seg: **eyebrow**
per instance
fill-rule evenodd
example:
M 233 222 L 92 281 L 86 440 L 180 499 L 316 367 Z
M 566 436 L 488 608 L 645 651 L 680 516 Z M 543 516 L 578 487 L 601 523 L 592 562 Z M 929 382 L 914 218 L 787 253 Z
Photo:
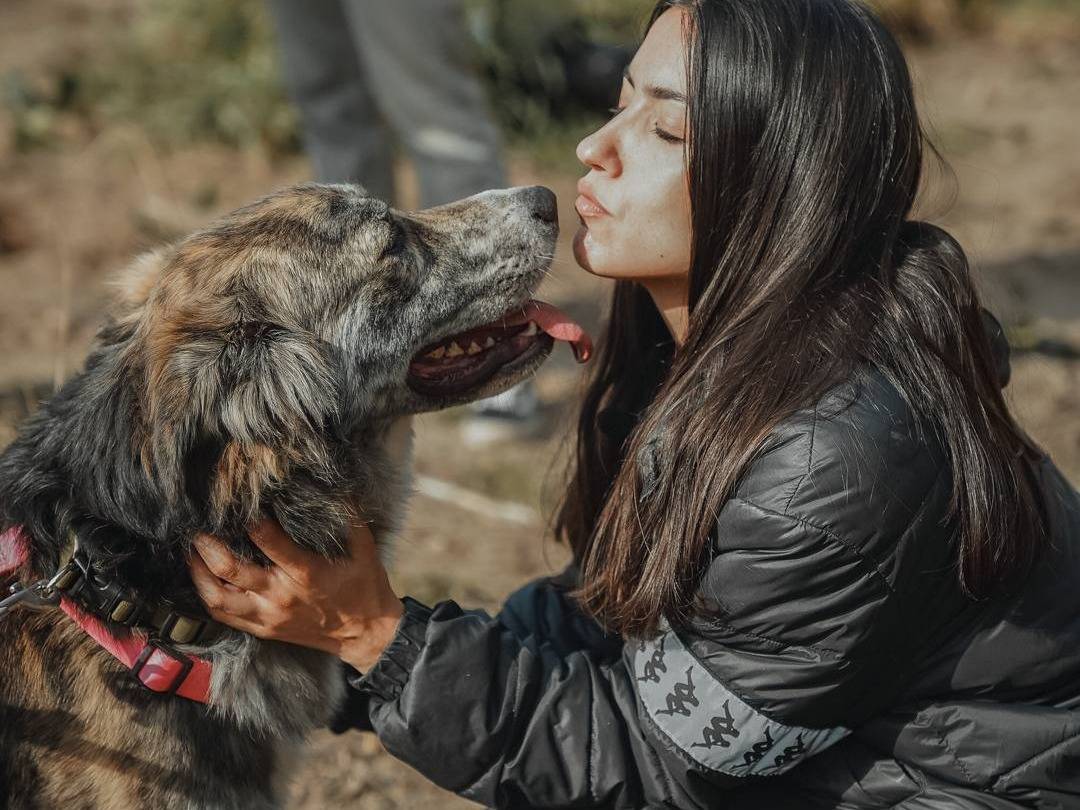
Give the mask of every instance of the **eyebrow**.
M 669 88 L 652 85 L 648 85 L 644 89 L 647 94 L 659 100 L 672 101 L 687 104 L 687 96 L 683 93 Z M 628 67 L 623 74 L 624 79 L 631 87 L 636 89 L 636 85 L 630 73 Z

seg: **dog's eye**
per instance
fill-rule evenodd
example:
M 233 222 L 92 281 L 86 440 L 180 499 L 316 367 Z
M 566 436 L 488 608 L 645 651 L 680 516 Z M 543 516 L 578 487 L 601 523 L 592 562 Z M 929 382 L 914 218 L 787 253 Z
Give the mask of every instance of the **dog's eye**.
M 391 227 L 388 239 L 382 253 L 382 259 L 387 259 L 395 257 L 404 252 L 407 244 L 407 234 L 401 224 L 397 222 L 391 222 Z

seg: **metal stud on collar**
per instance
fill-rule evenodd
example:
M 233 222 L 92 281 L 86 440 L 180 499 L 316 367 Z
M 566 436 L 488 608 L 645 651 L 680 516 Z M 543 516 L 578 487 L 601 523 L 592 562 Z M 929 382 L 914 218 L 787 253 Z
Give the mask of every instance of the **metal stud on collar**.
M 203 621 L 172 612 L 158 631 L 162 637 L 174 643 L 183 644 L 192 643 L 198 638 L 206 623 Z

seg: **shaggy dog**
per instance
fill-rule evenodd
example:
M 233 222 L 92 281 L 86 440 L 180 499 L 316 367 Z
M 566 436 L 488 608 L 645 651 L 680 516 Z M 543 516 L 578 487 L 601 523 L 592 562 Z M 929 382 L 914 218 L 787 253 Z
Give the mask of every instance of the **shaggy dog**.
M 0 458 L 0 531 L 17 526 L 24 548 L 10 577 L 26 584 L 53 576 L 78 547 L 85 610 L 96 613 L 114 638 L 149 635 L 172 652 L 212 663 L 208 704 L 152 691 L 59 609 L 51 589 L 40 590 L 35 610 L 18 608 L 0 618 L 0 806 L 16 808 L 278 808 L 291 747 L 332 715 L 344 696 L 338 661 L 328 655 L 286 644 L 262 641 L 218 625 L 179 634 L 175 618 L 190 630 L 205 617 L 186 572 L 190 540 L 198 530 L 217 534 L 245 558 L 259 558 L 244 529 L 259 516 L 273 516 L 300 546 L 327 557 L 341 556 L 350 522 L 367 521 L 383 550 L 401 519 L 409 482 L 409 416 L 498 393 L 535 371 L 558 338 L 569 340 L 582 360 L 588 346 L 581 332 L 555 309 L 528 298 L 550 264 L 558 229 L 554 194 L 539 187 L 492 192 L 408 216 L 350 186 L 305 185 L 273 194 L 176 244 L 141 258 L 122 277 L 116 309 L 82 371 L 25 423 L 19 436 Z

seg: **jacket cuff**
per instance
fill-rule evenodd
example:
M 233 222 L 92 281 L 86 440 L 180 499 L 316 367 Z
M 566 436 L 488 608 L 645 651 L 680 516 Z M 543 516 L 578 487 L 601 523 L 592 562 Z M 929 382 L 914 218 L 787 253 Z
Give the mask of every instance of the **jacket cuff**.
M 384 701 L 394 701 L 402 692 L 409 678 L 412 668 L 426 643 L 426 631 L 433 610 L 408 596 L 402 599 L 404 611 L 394 637 L 369 671 L 362 675 L 358 673 L 348 676 L 348 682 L 353 688 L 376 696 Z
M 358 671 L 342 660 L 341 665 L 342 676 L 347 685 L 344 701 L 336 713 L 330 720 L 328 726 L 331 731 L 336 734 L 342 734 L 350 730 L 367 731 L 374 731 L 368 714 L 369 693 L 352 688 L 354 679 L 362 677 Z

